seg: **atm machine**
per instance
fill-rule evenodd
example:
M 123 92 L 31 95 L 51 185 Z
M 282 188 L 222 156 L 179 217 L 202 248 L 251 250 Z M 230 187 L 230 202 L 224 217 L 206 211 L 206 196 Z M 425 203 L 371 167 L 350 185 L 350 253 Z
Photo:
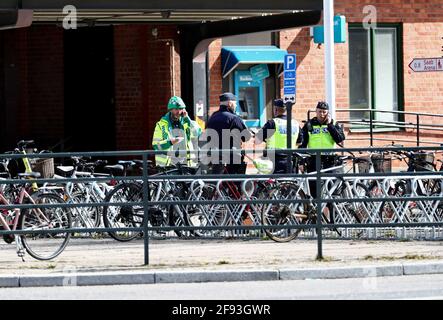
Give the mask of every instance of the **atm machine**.
M 234 79 L 235 95 L 237 96 L 238 100 L 236 113 L 243 119 L 248 127 L 262 127 L 265 122 L 265 98 L 264 94 L 265 90 L 263 80 L 254 81 L 249 70 L 239 70 L 234 72 Z

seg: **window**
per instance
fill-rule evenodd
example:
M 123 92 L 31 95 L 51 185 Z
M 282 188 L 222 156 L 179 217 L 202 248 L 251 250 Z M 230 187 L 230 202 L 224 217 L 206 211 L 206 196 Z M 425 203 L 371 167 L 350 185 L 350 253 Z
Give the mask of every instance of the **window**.
M 389 27 L 388 25 L 370 29 L 359 26 L 350 26 L 349 31 L 349 70 L 350 92 L 350 105 L 351 109 L 357 109 L 362 111 L 351 111 L 350 116 L 351 120 L 369 119 L 370 115 L 368 109 L 373 109 L 387 112 L 374 112 L 373 119 L 376 120 L 379 127 L 393 127 L 392 122 L 397 122 L 399 119 L 399 115 L 388 111 L 398 111 L 402 109 L 400 94 L 400 87 L 401 81 L 400 76 L 401 64 L 399 39 L 401 39 L 399 27 L 394 25 Z

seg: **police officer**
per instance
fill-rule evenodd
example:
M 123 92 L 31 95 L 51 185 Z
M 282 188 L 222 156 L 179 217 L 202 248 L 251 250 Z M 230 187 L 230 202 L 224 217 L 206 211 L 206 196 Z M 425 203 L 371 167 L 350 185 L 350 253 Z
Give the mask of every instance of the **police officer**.
M 244 122 L 235 112 L 237 104 L 237 99 L 235 95 L 229 92 L 219 95 L 220 109 L 212 114 L 207 124 L 207 130 L 212 130 L 216 135 L 218 142 L 214 147 L 220 150 L 225 149 L 231 149 L 242 150 L 242 143 L 248 141 L 252 136 L 250 132 L 247 128 Z M 232 154 L 228 157 L 224 157 L 220 154 L 221 161 L 217 161 L 217 163 L 212 163 L 212 174 L 222 174 L 226 165 L 227 172 L 231 174 L 244 174 L 246 171 L 246 164 L 244 161 L 244 156 L 240 156 L 237 154 Z M 223 160 L 227 158 L 227 162 Z
M 330 116 L 328 103 L 321 101 L 317 103 L 316 112 L 316 117 L 308 121 L 302 129 L 303 141 L 300 147 L 305 148 L 321 149 L 325 148 L 330 149 L 334 148 L 336 144 L 342 143 L 345 139 L 345 136 L 342 127 L 335 121 Z
M 193 143 L 192 139 L 197 139 L 201 133 L 201 129 L 198 124 L 190 119 L 187 113 L 185 104 L 181 98 L 177 96 L 170 97 L 168 104 L 168 113 L 161 118 L 156 124 L 152 141 L 153 150 L 171 151 L 175 150 L 184 151 L 193 151 Z M 188 153 L 185 157 L 181 154 L 177 157 L 172 158 L 172 154 L 159 154 L 155 155 L 156 166 L 168 166 L 180 162 L 193 167 L 196 163 L 193 159 L 193 153 Z
M 282 99 L 276 99 L 273 101 L 274 107 L 274 118 L 268 121 L 255 136 L 256 140 L 256 143 L 266 142 L 266 150 L 275 149 L 287 149 L 287 122 L 286 107 Z M 275 159 L 270 158 L 274 163 L 274 173 L 288 173 L 287 153 L 275 152 Z M 299 124 L 296 120 L 292 120 L 292 148 L 295 149 L 297 145 L 301 143 L 301 137 Z M 267 153 L 268 157 L 269 153 Z
M 320 100 L 317 105 L 316 110 L 316 116 L 307 122 L 302 129 L 302 143 L 299 148 L 320 149 L 331 149 L 335 148 L 336 144 L 339 144 L 345 140 L 345 136 L 342 128 L 340 124 L 332 119 L 329 110 L 329 104 Z M 329 168 L 335 166 L 335 156 L 331 155 L 321 154 L 321 164 L 323 169 Z M 316 171 L 316 156 L 311 156 L 310 160 L 308 163 L 308 172 Z M 315 181 L 310 181 L 311 194 L 316 197 L 316 186 Z

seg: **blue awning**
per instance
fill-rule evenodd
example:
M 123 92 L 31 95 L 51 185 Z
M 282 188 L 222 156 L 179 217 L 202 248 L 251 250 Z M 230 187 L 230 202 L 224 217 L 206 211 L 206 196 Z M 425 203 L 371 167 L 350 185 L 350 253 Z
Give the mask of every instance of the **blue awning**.
M 284 57 L 288 52 L 279 48 L 275 46 L 226 46 L 222 48 L 222 72 L 223 78 L 233 71 L 240 63 L 247 64 L 284 64 Z

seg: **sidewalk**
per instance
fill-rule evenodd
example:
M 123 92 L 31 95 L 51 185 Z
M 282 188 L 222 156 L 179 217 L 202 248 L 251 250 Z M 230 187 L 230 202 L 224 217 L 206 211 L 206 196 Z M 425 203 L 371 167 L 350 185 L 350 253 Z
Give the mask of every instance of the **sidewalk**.
M 41 280 L 57 277 L 57 284 L 68 275 L 95 275 L 93 284 L 144 283 L 165 282 L 213 281 L 264 280 L 290 278 L 328 278 L 395 275 L 410 274 L 411 270 L 422 273 L 443 273 L 443 241 L 418 241 L 326 240 L 323 244 L 324 261 L 316 261 L 317 245 L 316 240 L 297 240 L 287 243 L 277 243 L 267 240 L 183 240 L 179 239 L 150 241 L 149 253 L 150 263 L 147 267 L 143 265 L 144 260 L 143 241 L 139 240 L 127 243 L 121 243 L 108 239 L 71 239 L 67 248 L 57 259 L 50 261 L 37 261 L 27 255 L 24 263 L 15 253 L 15 245 L 0 244 L 0 279 L 0 287 L 8 279 L 24 279 L 30 278 L 38 282 L 17 281 L 22 286 L 42 283 Z M 51 285 L 58 285 L 53 282 L 42 282 Z M 111 275 L 118 276 L 110 280 Z

